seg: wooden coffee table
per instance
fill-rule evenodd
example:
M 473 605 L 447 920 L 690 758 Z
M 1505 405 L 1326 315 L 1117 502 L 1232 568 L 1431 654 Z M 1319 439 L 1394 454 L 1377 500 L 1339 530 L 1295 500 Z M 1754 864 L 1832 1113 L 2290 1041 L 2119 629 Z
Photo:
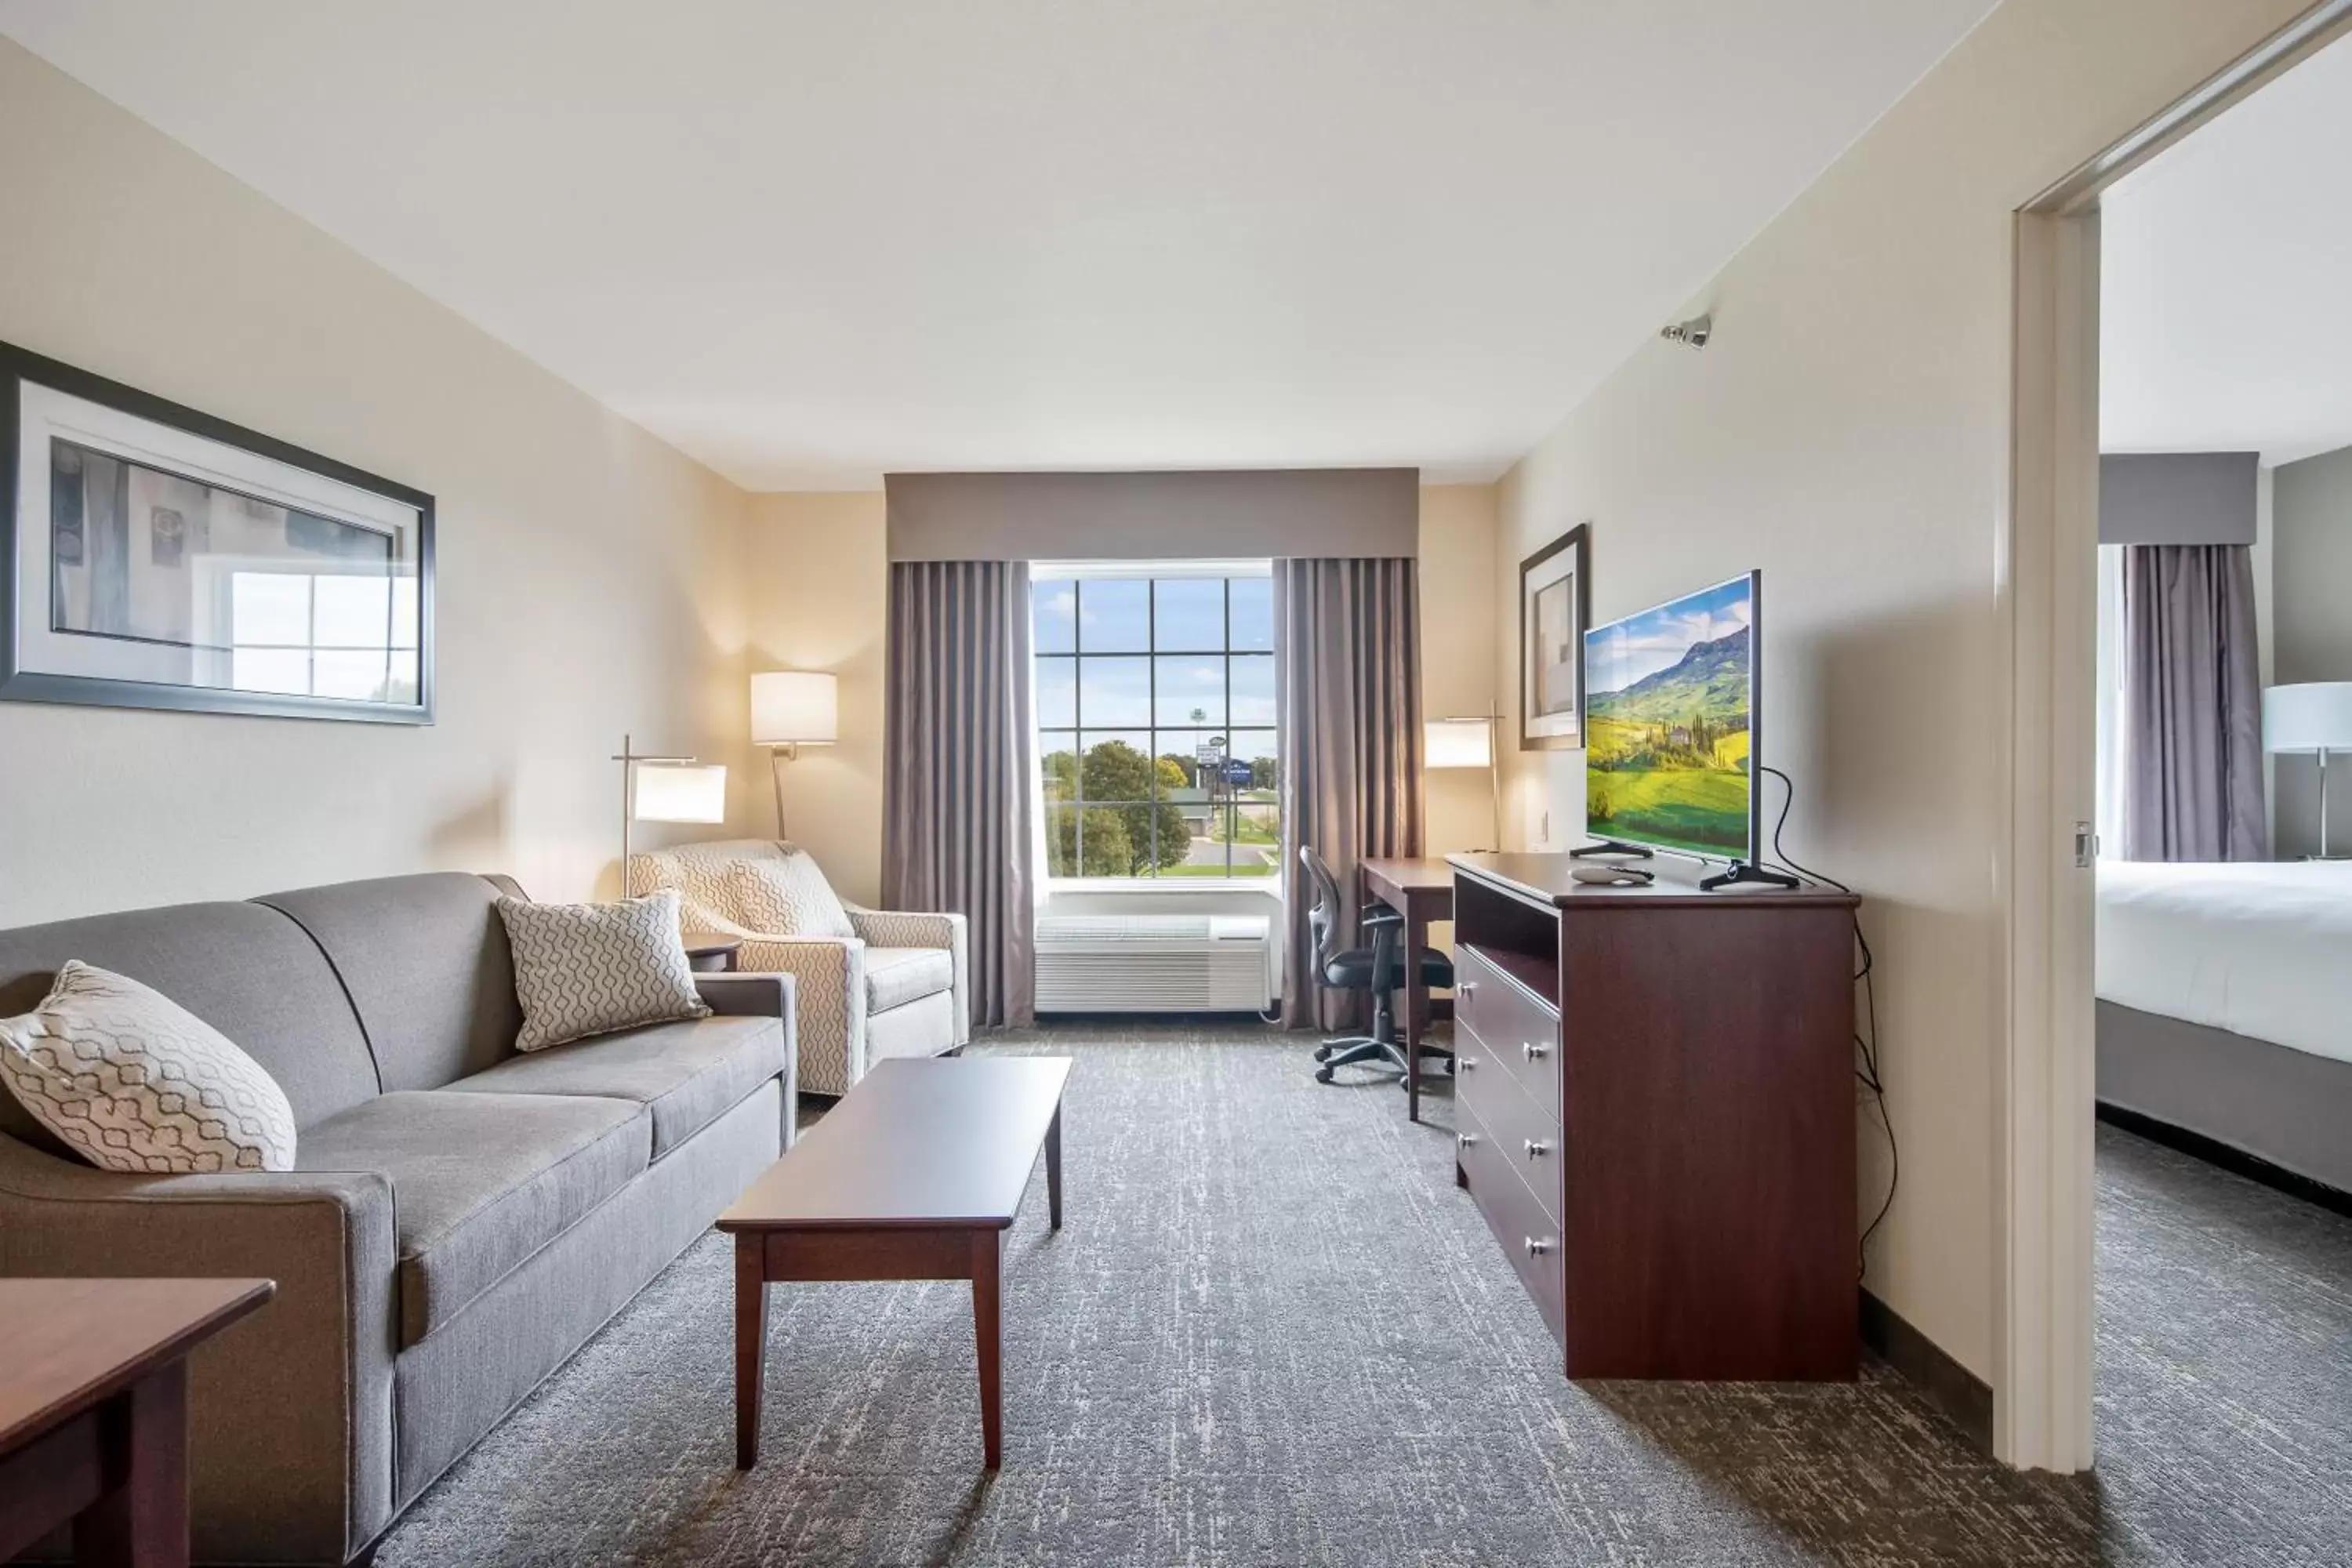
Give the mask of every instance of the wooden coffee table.
M 737 1466 L 751 1468 L 758 1456 L 771 1282 L 969 1279 L 971 1282 L 985 1465 L 993 1471 L 1001 1463 L 1001 1263 L 1003 1237 L 1014 1217 L 1043 1144 L 1051 1225 L 1062 1225 L 1061 1101 L 1070 1058 L 890 1058 L 877 1065 L 716 1223 L 735 1238 Z
M 173 1568 L 190 1562 L 186 1356 L 202 1342 L 267 1303 L 276 1289 L 268 1279 L 0 1279 L 0 1562 L 10 1559 L 70 1520 L 77 1563 L 132 1568 Z

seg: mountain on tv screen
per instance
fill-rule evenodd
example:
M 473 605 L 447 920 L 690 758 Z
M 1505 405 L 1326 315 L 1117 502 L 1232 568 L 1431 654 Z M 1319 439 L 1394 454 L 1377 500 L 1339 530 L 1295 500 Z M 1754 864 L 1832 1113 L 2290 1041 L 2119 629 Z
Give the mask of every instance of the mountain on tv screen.
M 1595 838 L 1743 860 L 1753 858 L 1754 638 L 1757 601 L 1756 574 L 1751 574 L 1591 630 L 1586 636 L 1587 831 Z

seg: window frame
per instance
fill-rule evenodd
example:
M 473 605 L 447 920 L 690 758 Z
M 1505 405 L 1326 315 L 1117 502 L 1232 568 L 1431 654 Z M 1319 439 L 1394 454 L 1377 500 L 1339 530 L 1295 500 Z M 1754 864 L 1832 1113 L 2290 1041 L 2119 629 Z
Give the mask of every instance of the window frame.
M 1234 826 L 1242 802 L 1228 801 L 1226 876 L 1171 876 L 1160 873 L 1118 877 L 1055 876 L 1050 871 L 1056 805 L 1124 807 L 1161 803 L 1046 802 L 1043 765 L 1047 734 L 1067 735 L 1078 767 L 1083 771 L 1087 734 L 1146 736 L 1148 760 L 1156 764 L 1160 753 L 1160 736 L 1222 734 L 1229 760 L 1233 754 L 1232 736 L 1244 731 L 1276 733 L 1276 767 L 1282 766 L 1276 723 L 1236 725 L 1234 706 L 1235 658 L 1231 589 L 1226 587 L 1221 647 L 1186 651 L 1158 647 L 1158 583 L 1187 579 L 1272 579 L 1272 559 L 1066 561 L 1032 563 L 1033 604 L 1035 584 L 1093 580 L 1144 581 L 1147 584 L 1144 646 L 1131 650 L 1085 650 L 1074 616 L 1068 649 L 1031 648 L 1033 779 L 1036 810 L 1034 853 L 1040 889 L 1045 893 L 1103 892 L 1125 895 L 1257 893 L 1280 899 L 1282 876 L 1278 852 L 1267 873 L 1256 875 L 1232 874 Z M 1224 710 L 1220 722 L 1166 724 L 1159 721 L 1158 661 L 1164 658 L 1217 658 L 1223 662 Z M 1145 721 L 1098 725 L 1090 731 L 1085 722 L 1082 672 L 1085 660 L 1139 658 L 1148 672 Z M 1045 725 L 1036 700 L 1036 679 L 1048 659 L 1066 662 L 1071 679 L 1070 722 Z M 1273 647 L 1239 650 L 1240 658 L 1265 659 L 1280 683 Z M 1276 814 L 1277 847 L 1282 836 L 1278 784 Z

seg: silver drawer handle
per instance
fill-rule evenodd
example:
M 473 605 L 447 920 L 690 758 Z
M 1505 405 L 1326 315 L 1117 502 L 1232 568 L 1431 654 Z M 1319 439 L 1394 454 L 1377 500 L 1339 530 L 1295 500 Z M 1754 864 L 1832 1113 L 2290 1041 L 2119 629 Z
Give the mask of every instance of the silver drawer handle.
M 1462 1149 L 1466 1150 L 1475 1146 L 1478 1142 L 1477 1135 L 1469 1133 L 1462 1133 L 1457 1135 L 1457 1146 Z
M 1523 1044 L 1523 1055 L 1528 1061 L 1534 1062 L 1549 1055 L 1550 1048 L 1548 1045 L 1528 1042 Z
M 1554 1244 L 1550 1239 L 1529 1237 L 1524 1241 L 1528 1257 L 1534 1258 L 1545 1256 L 1552 1251 Z
M 1530 1160 L 1537 1159 L 1550 1152 L 1552 1145 L 1548 1142 L 1529 1139 L 1523 1142 L 1527 1156 Z
M 1457 1053 L 1456 1072 L 1466 1072 L 1475 1068 L 1479 1063 L 1479 1059 L 1469 1055 Z

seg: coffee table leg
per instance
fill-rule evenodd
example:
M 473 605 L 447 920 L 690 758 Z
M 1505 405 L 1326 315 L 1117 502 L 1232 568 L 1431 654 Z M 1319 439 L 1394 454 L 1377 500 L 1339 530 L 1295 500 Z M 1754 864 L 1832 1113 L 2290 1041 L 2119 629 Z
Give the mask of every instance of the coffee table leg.
M 1052 1228 L 1059 1229 L 1063 1223 L 1062 1145 L 1062 1110 L 1058 1102 L 1045 1134 L 1045 1152 L 1048 1189 L 1049 1218 Z
M 756 1465 L 759 1450 L 768 1323 L 768 1284 L 765 1272 L 764 1237 L 745 1234 L 737 1236 L 735 1256 L 736 1287 L 736 1465 L 745 1470 Z
M 972 1274 L 973 1312 L 986 1468 L 993 1472 L 1001 1467 L 1002 1443 L 1001 1347 L 1001 1231 L 985 1229 L 972 1233 Z
M 185 1363 L 174 1361 L 114 1397 L 100 1409 L 100 1468 L 110 1489 L 75 1519 L 72 1531 L 76 1563 L 109 1568 L 183 1568 L 189 1563 L 190 1535 Z

